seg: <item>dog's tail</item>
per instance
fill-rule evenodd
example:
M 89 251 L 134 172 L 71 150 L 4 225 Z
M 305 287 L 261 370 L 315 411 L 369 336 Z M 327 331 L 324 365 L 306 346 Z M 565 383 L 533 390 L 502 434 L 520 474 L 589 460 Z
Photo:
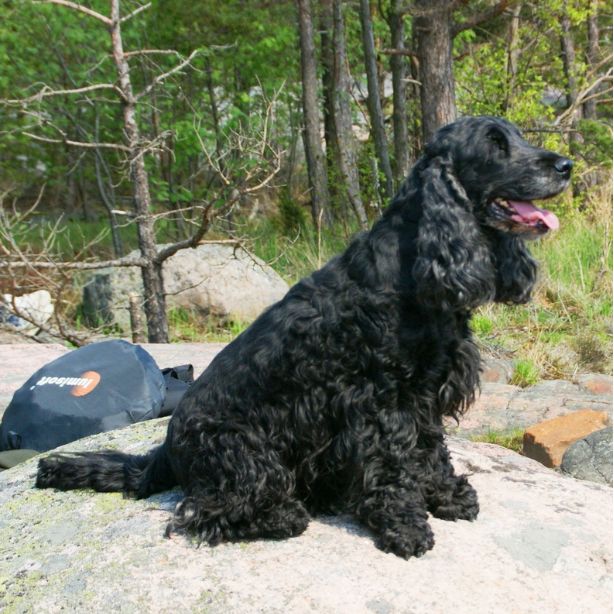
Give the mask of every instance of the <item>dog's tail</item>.
M 55 488 L 63 490 L 90 488 L 100 492 L 123 492 L 139 498 L 145 498 L 151 494 L 172 488 L 177 482 L 169 462 L 164 444 L 141 456 L 131 455 L 109 450 L 97 452 L 51 454 L 39 461 L 36 483 L 37 488 Z

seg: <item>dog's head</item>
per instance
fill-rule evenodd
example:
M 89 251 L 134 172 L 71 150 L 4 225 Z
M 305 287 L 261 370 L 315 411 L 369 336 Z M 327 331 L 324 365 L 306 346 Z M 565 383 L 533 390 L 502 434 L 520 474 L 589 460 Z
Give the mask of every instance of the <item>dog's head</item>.
M 440 157 L 452 166 L 454 177 L 459 181 L 475 209 L 474 213 L 481 223 L 504 232 L 524 238 L 535 238 L 559 227 L 558 219 L 553 213 L 535 205 L 533 201 L 546 199 L 561 193 L 569 184 L 573 164 L 571 160 L 558 154 L 529 144 L 514 125 L 504 119 L 486 116 L 463 118 L 440 129 L 426 149 L 427 158 Z
M 536 277 L 536 264 L 523 243 L 525 239 L 538 237 L 558 227 L 558 220 L 553 213 L 535 205 L 533 201 L 552 197 L 567 188 L 573 163 L 563 156 L 531 145 L 524 140 L 515 126 L 503 119 L 492 117 L 467 117 L 443 127 L 438 131 L 391 205 L 391 215 L 400 210 L 408 221 L 419 219 L 415 243 L 416 257 L 411 276 L 416 285 L 415 295 L 421 303 L 440 309 L 470 309 L 489 300 L 510 303 L 522 303 L 529 299 Z

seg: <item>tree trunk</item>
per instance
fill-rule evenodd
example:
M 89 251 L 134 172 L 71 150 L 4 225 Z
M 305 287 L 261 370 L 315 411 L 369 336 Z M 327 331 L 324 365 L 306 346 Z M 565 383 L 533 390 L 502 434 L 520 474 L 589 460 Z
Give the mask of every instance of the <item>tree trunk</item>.
M 567 82 L 567 106 L 570 107 L 574 106 L 578 97 L 578 86 L 576 70 L 576 55 L 572 33 L 572 28 L 571 21 L 568 14 L 568 5 L 565 1 L 562 6 L 561 27 L 561 53 L 565 77 Z M 570 151 L 572 155 L 576 152 L 577 146 L 581 141 L 581 135 L 573 129 L 577 124 L 577 122 L 581 117 L 582 108 L 578 108 L 573 114 L 571 122 L 572 131 L 569 133 L 570 145 Z M 577 194 L 579 187 L 577 181 L 573 185 L 574 194 Z
M 422 130 L 424 142 L 429 142 L 438 128 L 456 119 L 455 89 L 452 65 L 452 25 L 451 2 L 447 0 L 416 0 L 417 13 L 414 21 L 417 37 L 417 49 L 421 87 Z
M 519 36 L 520 14 L 523 5 L 519 3 L 514 6 L 509 26 L 508 35 L 508 43 L 506 63 L 507 82 L 506 83 L 506 92 L 503 109 L 506 114 L 511 105 L 513 100 L 518 68 L 518 61 L 520 53 L 519 44 Z
M 598 8 L 599 4 L 597 0 L 592 0 L 591 5 L 591 12 L 587 19 L 587 60 L 589 71 L 595 67 L 599 59 L 599 31 L 597 19 L 598 15 Z M 597 119 L 597 105 L 595 99 L 589 99 L 583 105 L 583 114 L 585 118 L 593 120 Z M 594 89 L 591 94 L 595 93 Z
M 77 207 L 77 186 L 75 170 L 76 158 L 76 153 L 73 148 L 65 145 L 66 165 L 67 171 L 65 176 L 66 182 L 65 188 L 63 191 L 63 210 L 68 213 L 75 211 Z M 89 211 L 84 207 L 82 202 L 82 219 L 85 221 L 91 221 L 91 217 Z
M 101 167 L 103 163 L 102 160 L 102 154 L 97 148 L 95 151 L 95 172 L 99 194 L 108 216 L 114 254 L 118 258 L 123 257 L 123 246 L 119 229 L 117 219 L 114 213 L 114 196 L 109 197 L 106 189 Z
M 348 199 L 361 226 L 366 229 L 368 221 L 360 190 L 355 140 L 352 129 L 352 118 L 350 102 L 351 90 L 351 85 L 347 62 L 345 34 L 341 0 L 333 0 L 333 72 L 332 85 L 335 134 L 337 141 L 338 162 Z
M 324 133 L 326 148 L 326 159 L 328 171 L 328 183 L 331 211 L 331 215 L 340 219 L 345 219 L 347 212 L 342 209 L 341 196 L 338 189 L 339 159 L 335 122 L 334 81 L 333 83 L 334 69 L 333 32 L 333 0 L 320 0 L 320 22 L 319 27 L 320 31 L 323 99 Z
M 137 101 L 133 92 L 128 61 L 124 55 L 120 24 L 120 13 L 119 0 L 111 0 L 111 33 L 113 48 L 113 58 L 118 74 L 119 88 L 121 89 L 125 132 L 127 144 L 130 150 L 130 172 L 132 181 L 135 212 L 137 217 L 137 229 L 139 248 L 146 263 L 141 269 L 144 289 L 144 306 L 148 330 L 148 341 L 152 343 L 168 343 L 168 325 L 166 316 L 164 288 L 162 274 L 162 263 L 158 262 L 153 219 L 151 215 L 151 201 L 148 178 L 138 125 L 136 121 L 136 109 Z
M 420 71 L 417 53 L 418 41 L 418 37 L 414 26 L 412 27 L 410 45 L 410 49 L 413 55 L 410 56 L 409 71 L 409 94 L 408 99 L 409 105 L 414 115 L 410 115 L 411 121 L 409 128 L 411 136 L 409 147 L 410 167 L 419 158 L 423 150 L 421 111 L 420 92 Z
M 298 144 L 301 128 L 301 102 L 289 99 L 287 101 L 287 109 L 289 121 L 290 135 L 290 145 L 287 160 L 287 173 L 285 183 L 288 195 L 291 197 L 294 193 L 295 172 Z
M 406 62 L 403 54 L 393 54 L 390 59 L 393 89 L 393 123 L 395 159 L 394 168 L 397 186 L 402 182 L 409 170 L 408 139 L 407 108 L 407 101 L 405 80 L 406 76 Z M 400 51 L 404 51 L 404 24 L 401 0 L 392 0 L 389 21 L 392 49 Z
M 222 144 L 222 138 L 220 126 L 218 106 L 213 81 L 213 71 L 210 58 L 206 56 L 205 61 L 205 78 L 207 90 L 209 98 L 211 114 L 216 142 L 216 154 L 219 160 L 221 158 Z
M 563 13 L 560 20 L 561 26 L 561 45 L 562 59 L 565 76 L 567 83 L 567 106 L 573 106 L 577 100 L 578 92 L 578 88 L 576 74 L 576 55 L 571 30 L 571 21 L 567 13 L 567 2 L 563 2 Z
M 383 178 L 382 189 L 383 194 L 387 200 L 393 196 L 393 186 L 392 173 L 388 154 L 384 123 L 384 119 L 380 97 L 373 29 L 369 0 L 360 0 L 360 14 L 363 48 L 368 89 L 368 107 L 371 124 L 371 128 L 379 170 Z
M 158 160 L 159 174 L 162 180 L 166 183 L 167 201 L 167 207 L 169 211 L 177 210 L 177 214 L 168 218 L 173 225 L 173 234 L 175 240 L 185 239 L 188 234 L 182 213 L 178 211 L 182 206 L 175 198 L 175 185 L 173 169 L 174 151 L 175 144 L 173 134 L 168 134 L 162 142 L 163 146 L 159 148 L 158 155 Z M 156 140 L 160 139 L 160 114 L 155 89 L 151 94 L 151 130 L 152 138 Z M 175 109 L 172 110 L 173 116 Z
M 311 210 L 314 223 L 318 228 L 321 224 L 330 225 L 330 214 L 328 184 L 325 159 L 320 140 L 320 124 L 318 110 L 316 64 L 310 0 L 297 0 L 301 59 L 303 114 L 304 114 L 304 142 L 311 194 Z
M 103 175 L 103 168 L 107 177 L 109 177 L 108 167 L 100 148 L 96 148 L 94 153 L 95 171 L 99 195 L 108 215 L 114 253 L 116 257 L 123 257 L 123 246 L 116 216 L 114 212 L 115 208 L 115 195 L 113 186 L 113 182 L 109 179 L 109 192 L 107 189 Z M 100 142 L 100 132 L 99 128 L 100 118 L 100 114 L 97 106 L 95 106 L 95 142 Z

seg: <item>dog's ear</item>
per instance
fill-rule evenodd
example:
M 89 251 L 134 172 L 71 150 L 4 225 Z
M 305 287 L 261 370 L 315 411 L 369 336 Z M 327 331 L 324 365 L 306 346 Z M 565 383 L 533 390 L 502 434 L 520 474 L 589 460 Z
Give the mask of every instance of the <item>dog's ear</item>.
M 441 156 L 427 160 L 421 171 L 422 211 L 416 244 L 417 250 L 416 260 L 412 270 L 418 300 L 423 304 L 441 310 L 469 309 L 493 299 L 495 292 L 495 273 L 490 248 L 479 228 L 472 212 L 472 206 L 463 187 L 454 175 L 451 163 Z
M 519 304 L 527 302 L 530 298 L 531 292 L 535 283 L 537 274 L 537 265 L 522 240 L 504 233 L 497 232 L 492 249 L 495 260 L 496 274 L 496 288 L 495 301 L 505 303 Z

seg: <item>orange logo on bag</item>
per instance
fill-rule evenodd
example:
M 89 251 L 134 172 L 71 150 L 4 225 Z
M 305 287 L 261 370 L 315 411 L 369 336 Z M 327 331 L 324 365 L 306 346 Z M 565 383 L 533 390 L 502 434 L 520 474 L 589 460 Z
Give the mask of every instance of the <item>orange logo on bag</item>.
M 71 393 L 72 396 L 79 397 L 85 396 L 94 390 L 100 381 L 101 377 L 99 373 L 94 371 L 88 371 L 83 373 L 80 377 L 83 383 L 73 386 Z

